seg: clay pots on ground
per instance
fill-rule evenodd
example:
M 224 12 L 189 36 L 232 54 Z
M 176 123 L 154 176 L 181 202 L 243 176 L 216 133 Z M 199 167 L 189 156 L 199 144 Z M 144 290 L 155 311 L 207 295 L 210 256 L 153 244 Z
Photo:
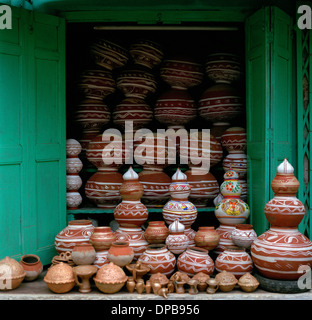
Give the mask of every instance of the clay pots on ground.
M 43 270 L 43 266 L 38 256 L 33 254 L 22 255 L 20 262 L 19 262 L 22 266 L 26 274 L 25 278 L 23 279 L 26 281 L 32 281 L 37 279 L 42 272 Z
M 73 262 L 77 265 L 87 265 L 92 264 L 95 260 L 96 256 L 96 252 L 94 248 L 91 244 L 87 243 L 89 244 L 76 244 L 72 251 L 71 255 L 72 257 Z
M 113 242 L 109 250 L 108 251 L 108 257 L 109 261 L 121 267 L 123 267 L 132 262 L 132 261 L 134 257 L 134 252 L 132 248 L 130 247 L 128 242 L 116 241 L 118 242 Z
M 177 264 L 178 270 L 187 273 L 190 277 L 197 273 L 203 272 L 209 275 L 213 274 L 214 268 L 214 263 L 208 254 L 208 250 L 202 248 L 196 247 L 190 247 L 192 248 L 187 248 L 185 252 L 180 255 L 177 260 Z

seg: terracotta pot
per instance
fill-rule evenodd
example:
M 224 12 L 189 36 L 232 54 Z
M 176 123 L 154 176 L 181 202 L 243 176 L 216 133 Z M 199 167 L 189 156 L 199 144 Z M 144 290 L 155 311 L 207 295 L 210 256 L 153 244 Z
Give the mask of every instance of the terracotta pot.
M 91 236 L 90 237 L 89 241 L 93 246 L 96 251 L 108 250 L 113 242 L 116 240 L 116 237 L 109 226 L 103 226 L 99 227 L 95 227 Z
M 73 220 L 68 222 L 68 226 L 59 232 L 55 238 L 55 248 L 59 254 L 63 252 L 69 251 L 71 252 L 74 247 L 78 244 L 89 244 L 89 240 L 94 228 L 91 221 L 82 219 L 80 220 Z
M 208 226 L 199 226 L 196 234 L 194 239 L 197 247 L 200 247 L 205 249 L 209 251 L 214 249 L 215 248 L 216 248 L 219 243 L 220 239 L 220 236 L 214 227 Z
M 186 227 L 184 231 L 184 232 L 187 236 L 189 240 L 189 244 L 188 247 L 194 247 L 196 246 L 195 239 L 196 231 L 192 229 L 190 228 L 192 227 Z
M 149 274 L 161 273 L 169 277 L 173 272 L 176 264 L 176 259 L 174 255 L 166 248 L 164 244 L 151 244 L 142 254 L 139 258 L 138 261 L 150 268 Z
M 166 226 L 164 221 L 149 221 L 148 227 L 146 229 L 144 233 L 144 236 L 148 243 L 152 244 L 153 243 L 165 243 L 166 239 L 167 238 L 169 234 L 169 230 Z
M 19 262 L 22 266 L 26 274 L 26 275 L 24 279 L 26 281 L 32 281 L 37 279 L 42 272 L 43 270 L 43 266 L 40 260 L 39 256 L 32 254 L 27 254 L 22 256 Z
M 67 158 L 66 161 L 66 173 L 69 174 L 77 174 L 82 170 L 83 166 L 83 164 L 81 160 L 77 157 L 73 158 Z
M 206 90 L 200 98 L 199 103 L 199 107 L 198 109 L 200 116 L 209 121 L 214 122 L 226 122 L 232 120 L 242 113 L 242 99 L 236 92 L 233 87 L 227 84 L 216 84 Z
M 90 244 L 86 244 L 76 244 L 74 248 L 73 247 L 72 252 L 71 254 L 73 262 L 77 265 L 88 265 L 92 264 L 95 260 L 96 254 L 94 247 Z
M 111 72 L 105 70 L 96 69 L 92 70 L 86 70 L 82 73 L 79 84 L 79 87 L 86 98 L 97 99 L 102 100 L 111 94 L 115 92 L 116 88 L 116 84 Z
M 134 252 L 132 248 L 130 247 L 128 242 L 124 242 L 118 241 L 117 242 L 113 242 L 109 250 L 108 251 L 108 257 L 109 261 L 121 267 L 123 267 L 128 264 L 131 263 L 134 257 Z
M 127 284 L 126 282 L 126 287 L 129 293 L 133 293 L 135 289 L 136 285 L 136 283 L 132 277 L 128 277 Z
M 170 196 L 169 187 L 171 183 L 171 179 L 167 174 L 163 172 L 161 168 L 158 170 L 154 168 L 152 169 L 148 169 L 143 168 L 143 170 L 139 174 L 139 180 L 142 184 L 144 188 L 144 192 L 141 199 L 142 203 L 146 205 L 147 208 L 154 207 L 159 207 L 164 205 L 168 200 Z
M 127 63 L 129 58 L 127 50 L 118 44 L 104 39 L 98 39 L 93 43 L 91 47 L 90 52 L 91 57 L 96 64 L 106 69 L 111 71 L 117 68 L 121 68 Z
M 172 59 L 168 59 L 164 60 L 160 70 L 160 75 L 163 80 L 168 83 L 171 87 L 181 89 L 185 89 L 199 85 L 203 79 L 203 70 L 202 66 L 189 58 L 185 57 L 173 57 Z
M 144 188 L 142 184 L 140 183 L 138 174 L 133 170 L 131 166 L 129 168 L 123 176 L 123 182 L 121 186 L 119 191 L 121 195 L 122 200 L 125 201 L 139 201 L 141 198 L 144 192 Z
M 88 180 L 85 185 L 85 194 L 88 199 L 94 203 L 100 208 L 113 209 L 120 203 L 121 199 L 120 193 L 119 191 L 123 181 L 122 176 L 117 170 L 117 168 L 113 168 L 111 169 L 107 168 L 103 168 L 91 176 Z
M 214 262 L 208 254 L 208 250 L 201 248 L 197 247 L 189 248 L 179 256 L 177 260 L 177 264 L 178 270 L 187 273 L 190 277 L 197 273 L 203 272 L 209 275 L 213 274 L 214 268 Z
M 254 240 L 257 238 L 257 235 L 253 228 L 253 226 L 249 224 L 237 224 L 231 235 L 231 238 L 235 245 L 242 247 L 246 249 L 249 249 Z
M 117 78 L 117 86 L 120 91 L 127 97 L 132 97 L 144 99 L 151 94 L 155 93 L 157 88 L 157 84 L 155 78 L 153 74 L 144 70 L 136 69 L 128 69 L 122 71 Z
M 192 120 L 196 117 L 196 110 L 195 103 L 193 99 L 190 95 L 187 90 L 171 89 L 161 94 L 161 95 L 156 102 L 154 109 L 154 115 L 155 119 L 161 123 L 165 124 L 169 126 L 182 126 L 186 124 Z
M 116 237 L 117 241 L 127 241 L 134 252 L 134 261 L 137 260 L 146 249 L 148 245 L 148 243 L 144 237 L 144 232 L 141 228 L 135 227 L 137 228 L 131 227 L 119 227 L 115 232 Z
M 206 173 L 198 174 L 192 174 L 192 169 L 185 172 L 187 180 L 191 187 L 191 192 L 189 198 L 192 203 L 198 208 L 202 207 L 206 207 L 209 201 L 217 196 L 219 192 L 219 184 L 215 178 L 210 172 Z
M 300 233 L 296 227 L 289 228 L 279 227 L 271 227 L 269 230 L 262 234 L 255 240 L 251 246 L 251 255 L 255 266 L 260 273 L 265 277 L 273 279 L 288 280 L 295 280 L 302 276 L 302 272 L 298 272 L 298 268 L 302 265 L 312 267 L 312 242 L 307 237 Z
M 225 172 L 230 170 L 234 170 L 238 173 L 240 178 L 245 178 L 245 177 L 247 173 L 247 155 L 244 153 L 229 153 L 223 160 L 222 165 Z
M 69 158 L 78 158 L 78 155 L 81 153 L 82 149 L 81 145 L 77 140 L 73 139 L 67 139 L 66 142 L 66 157 Z
M 144 204 L 141 203 L 141 201 L 126 201 L 124 200 L 115 208 L 114 213 L 114 217 L 115 219 L 121 227 L 139 227 L 144 224 L 147 220 L 148 216 L 148 211 Z
M 210 79 L 217 83 L 225 83 L 230 84 L 240 79 L 242 74 L 241 69 L 241 63 L 238 55 L 228 53 L 216 53 L 208 55 L 206 65 L 206 69 L 205 69 L 209 79 Z
M 142 39 L 130 45 L 130 47 L 129 52 L 135 64 L 137 64 L 145 66 L 148 68 L 152 69 L 157 66 L 162 62 L 163 56 L 164 55 L 162 47 L 157 43 L 153 41 L 146 39 Z
M 81 194 L 77 191 L 70 191 L 66 192 L 66 201 L 67 209 L 70 210 L 74 210 L 78 209 L 81 204 L 83 199 L 82 198 Z
M 215 122 L 217 123 L 213 123 L 213 125 L 211 129 L 210 130 L 210 134 L 214 136 L 219 143 L 221 143 L 221 140 L 222 136 L 227 129 L 231 126 L 229 122 Z
M 245 128 L 239 127 L 231 127 L 226 130 L 223 134 L 221 138 L 221 141 L 222 147 L 226 149 L 228 153 L 244 153 L 246 148 L 247 142 L 246 132 Z
M 82 184 L 82 180 L 79 175 L 75 174 L 73 175 L 67 175 L 66 178 L 66 186 L 67 192 L 74 191 L 78 191 L 80 188 Z
M 253 263 L 251 258 L 249 254 L 242 248 L 234 246 L 226 247 L 223 252 L 219 254 L 215 261 L 215 267 L 218 272 L 222 272 L 224 270 L 234 274 L 237 279 L 238 279 L 243 275 L 248 272 L 253 272 Z
M 125 121 L 133 121 L 133 130 L 137 130 L 143 128 L 149 124 L 153 119 L 153 111 L 151 107 L 144 99 L 135 97 L 127 97 L 121 101 L 115 108 L 112 114 L 113 119 L 113 123 L 117 126 L 125 130 Z
M 172 182 L 169 188 L 171 199 L 165 205 L 162 212 L 165 222 L 169 225 L 177 219 L 186 227 L 190 227 L 197 218 L 197 210 L 194 204 L 187 200 L 190 193 L 191 188 L 187 181 L 187 176 L 178 168 L 176 172 L 172 177 Z
M 221 224 L 216 230 L 220 236 L 219 244 L 217 246 L 213 251 L 216 255 L 218 255 L 222 252 L 223 252 L 226 247 L 233 245 L 235 245 L 231 237 L 233 230 L 234 232 L 235 226 L 227 225 L 223 225 Z
M 104 265 L 109 263 L 110 262 L 108 258 L 108 250 L 102 250 L 100 251 L 96 251 L 96 255 L 95 260 L 93 263 L 98 269 L 102 267 Z
M 14 259 L 11 258 L 7 256 L 5 258 L 0 261 L 1 284 L 0 289 L 5 291 L 7 290 L 11 290 L 15 289 L 20 286 L 26 275 L 26 273 L 22 265 Z

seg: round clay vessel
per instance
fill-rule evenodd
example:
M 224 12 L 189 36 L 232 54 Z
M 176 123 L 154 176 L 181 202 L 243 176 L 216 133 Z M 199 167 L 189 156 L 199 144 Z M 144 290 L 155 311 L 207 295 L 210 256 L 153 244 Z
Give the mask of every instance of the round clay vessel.
M 0 290 L 5 290 L 3 291 L 16 289 L 21 284 L 24 279 L 26 275 L 26 273 L 22 265 L 14 259 L 11 258 L 7 256 L 8 257 L 6 257 L 0 261 L 0 271 L 2 284 Z
M 257 238 L 257 235 L 253 228 L 253 226 L 249 224 L 237 224 L 231 235 L 231 238 L 235 245 L 242 247 L 246 249 L 249 249 L 254 240 Z
M 146 229 L 144 233 L 144 236 L 148 243 L 152 244 L 153 243 L 165 243 L 166 239 L 167 238 L 169 234 L 169 230 L 166 226 L 164 221 L 149 221 L 148 227 Z
M 231 127 L 226 130 L 223 134 L 221 138 L 221 143 L 224 148 L 229 152 L 227 153 L 241 153 L 245 152 L 246 147 L 247 143 L 246 131 L 245 128 L 239 127 Z
M 149 275 L 156 273 L 162 273 L 167 276 L 169 276 L 173 273 L 176 263 L 176 259 L 174 255 L 168 250 L 164 244 L 150 244 L 147 248 L 138 259 L 141 263 L 149 267 L 150 269 Z
M 80 153 L 81 153 L 82 149 L 81 144 L 75 139 L 67 139 L 66 142 L 66 157 L 69 158 L 77 158 Z
M 223 160 L 222 165 L 225 172 L 230 170 L 234 170 L 235 171 L 239 174 L 239 178 L 242 179 L 246 177 L 247 171 L 247 155 L 244 153 L 229 153 Z
M 64 293 L 68 292 L 74 287 L 75 283 L 73 268 L 67 264 L 62 262 L 60 263 L 50 267 L 47 272 L 44 278 L 44 280 L 47 284 L 50 290 L 56 293 Z
M 220 290 L 223 292 L 228 292 L 234 289 L 236 285 L 238 282 L 237 278 L 230 272 L 223 270 L 223 271 L 219 273 L 215 276 L 215 280 L 218 282 Z
M 99 227 L 95 227 L 91 236 L 90 237 L 89 241 L 93 246 L 96 251 L 108 250 L 113 242 L 116 240 L 116 235 L 114 234 L 109 226 L 101 226 Z
M 205 249 L 209 251 L 214 249 L 215 248 L 216 248 L 219 243 L 220 239 L 220 236 L 213 226 L 199 226 L 194 239 L 197 247 L 200 247 Z
M 214 268 L 214 262 L 208 254 L 208 250 L 202 248 L 196 247 L 187 248 L 177 259 L 177 266 L 178 270 L 187 273 L 190 277 L 197 273 L 203 272 L 209 275 L 213 274 Z
M 102 267 L 104 265 L 109 263 L 110 262 L 108 258 L 108 250 L 102 250 L 100 251 L 96 251 L 96 255 L 95 260 L 93 263 L 98 269 Z
M 134 256 L 134 252 L 132 248 L 130 247 L 128 242 L 127 242 L 115 241 L 117 242 L 113 242 L 109 250 L 108 251 L 108 257 L 109 261 L 121 267 L 123 267 L 128 264 L 133 260 Z
M 55 238 L 55 248 L 59 254 L 63 252 L 70 251 L 74 248 L 76 244 L 89 244 L 89 240 L 94 228 L 90 220 L 81 219 L 79 220 L 73 220 L 68 222 L 68 226 L 58 233 Z
M 73 247 L 72 252 L 71 254 L 73 262 L 77 265 L 88 265 L 92 264 L 95 260 L 96 255 L 96 251 L 92 245 L 88 243 L 89 244 L 76 244 L 74 248 Z
M 121 290 L 121 289 L 125 284 L 128 278 L 122 268 L 118 266 L 111 262 L 110 263 L 103 266 L 99 269 L 96 275 L 93 279 L 96 285 L 96 286 L 101 292 L 110 294 L 115 293 Z
M 207 286 L 207 282 L 210 278 L 210 276 L 203 272 L 200 272 L 196 274 L 192 277 L 192 279 L 200 281 L 199 282 L 197 286 L 197 287 L 200 292 L 204 292 L 206 290 Z
M 242 276 L 241 276 L 238 282 L 239 287 L 244 291 L 247 292 L 254 292 L 258 287 L 260 283 L 259 282 L 255 277 L 250 274 L 252 273 L 246 273 Z
M 27 254 L 22 256 L 19 262 L 22 266 L 26 274 L 26 275 L 24 279 L 26 281 L 32 281 L 37 279 L 42 272 L 43 270 L 43 266 L 40 260 L 39 256 L 32 254 Z
M 172 253 L 176 254 L 180 254 L 186 250 L 189 244 L 189 240 L 187 235 L 183 232 L 186 230 L 184 225 L 180 223 L 178 219 L 176 219 L 171 225 L 170 223 L 169 230 L 170 234 L 168 236 L 165 243 L 167 247 Z
M 233 230 L 234 232 L 235 226 L 227 225 L 223 225 L 221 224 L 216 230 L 220 236 L 219 244 L 217 246 L 213 251 L 216 255 L 218 255 L 222 252 L 223 252 L 226 247 L 228 246 L 235 245 L 231 237 Z
M 215 267 L 218 273 L 224 270 L 230 272 L 238 279 L 247 272 L 252 272 L 253 268 L 253 262 L 250 255 L 246 252 L 244 248 L 234 246 L 226 247 L 223 252 L 219 254 L 215 261 Z

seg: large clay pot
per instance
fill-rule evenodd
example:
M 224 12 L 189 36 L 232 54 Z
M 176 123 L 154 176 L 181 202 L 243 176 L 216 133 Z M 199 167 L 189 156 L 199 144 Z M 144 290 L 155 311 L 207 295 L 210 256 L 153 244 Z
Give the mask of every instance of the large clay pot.
M 117 168 L 101 168 L 89 178 L 85 185 L 85 194 L 87 198 L 96 204 L 100 208 L 113 209 L 120 203 L 121 199 L 119 190 L 121 186 L 123 181 L 122 174 L 119 173 Z
M 121 71 L 117 78 L 117 86 L 120 91 L 127 97 L 132 97 L 144 99 L 151 94 L 155 93 L 157 88 L 157 84 L 155 78 L 153 74 L 145 71 L 146 70 L 134 69 L 129 69 Z
M 238 55 L 233 54 L 229 53 L 215 53 L 208 55 L 206 65 L 206 71 L 208 78 L 212 80 L 217 83 L 225 83 L 230 84 L 240 79 L 242 73 L 241 68 L 241 63 Z
M 198 110 L 201 117 L 211 122 L 227 122 L 232 120 L 242 113 L 242 99 L 236 92 L 233 87 L 227 84 L 216 84 L 206 90 L 200 98 L 199 102 L 199 106 Z
M 168 277 L 173 273 L 176 263 L 176 259 L 174 255 L 168 250 L 164 244 L 151 244 L 142 254 L 139 258 L 138 261 L 150 268 L 149 274 L 154 274 L 160 272 Z
M 164 55 L 162 47 L 157 43 L 148 39 L 143 39 L 131 44 L 130 47 L 129 52 L 135 64 L 142 65 L 150 69 L 152 69 L 159 65 L 162 61 Z
M 220 236 L 213 226 L 199 226 L 194 239 L 197 247 L 200 247 L 210 251 L 217 247 L 217 244 L 218 246 L 220 240 Z
M 91 244 L 87 243 L 89 244 L 76 244 L 74 248 L 72 250 L 71 255 L 73 262 L 77 265 L 88 265 L 92 264 L 95 260 L 96 254 L 94 247 Z
M 232 233 L 235 229 L 235 226 L 227 225 L 223 225 L 221 224 L 216 230 L 220 236 L 219 244 L 217 246 L 213 251 L 215 255 L 219 255 L 222 251 L 223 252 L 226 247 L 233 245 L 235 245 L 231 237 Z
M 24 280 L 27 281 L 32 281 L 37 279 L 42 272 L 43 270 L 43 266 L 40 260 L 39 256 L 32 254 L 27 254 L 22 256 L 19 262 L 22 266 L 26 274 Z
M 250 255 L 246 252 L 244 248 L 232 246 L 224 248 L 226 249 L 223 252 L 219 254 L 215 261 L 215 267 L 218 272 L 227 271 L 232 273 L 238 279 L 247 272 L 251 273 L 253 269 L 253 263 Z
M 110 71 L 124 66 L 127 62 L 129 58 L 127 50 L 121 46 L 116 43 L 109 41 L 105 39 L 99 39 L 93 43 L 90 49 L 91 57 L 96 64 Z
M 72 158 L 77 159 L 79 154 L 80 154 L 82 149 L 81 145 L 77 140 L 73 139 L 67 139 L 66 142 L 66 155 L 67 159 L 70 158 Z
M 91 221 L 82 219 L 83 220 L 75 220 L 69 221 L 67 226 L 56 235 L 55 240 L 55 248 L 59 254 L 63 252 L 70 251 L 78 244 L 89 244 L 89 240 L 94 228 Z
M 172 88 L 185 89 L 199 85 L 203 79 L 203 70 L 202 66 L 198 63 L 189 58 L 181 57 L 175 57 L 164 60 L 160 70 L 160 75 L 163 80 L 169 84 Z
M 175 89 L 171 89 L 161 94 L 161 95 L 156 102 L 154 109 L 154 115 L 155 119 L 161 123 L 165 124 L 169 126 L 182 126 L 186 124 L 195 118 L 197 113 L 195 103 L 190 95 L 187 90 Z
M 264 277 L 283 280 L 296 280 L 303 274 L 297 271 L 301 265 L 312 267 L 312 242 L 305 236 L 299 232 L 297 227 L 288 228 L 280 227 L 272 227 L 256 239 L 255 239 L 251 247 L 251 253 L 254 264 L 257 269 Z
M 172 177 L 172 182 L 169 189 L 171 196 L 171 200 L 168 201 L 163 208 L 162 212 L 165 222 L 169 225 L 177 219 L 186 227 L 190 227 L 197 218 L 197 210 L 194 204 L 187 200 L 190 193 L 191 188 L 187 181 L 187 176 L 178 168 L 176 172 Z
M 126 126 L 125 121 L 133 121 L 133 130 L 135 131 L 139 129 L 143 128 L 149 124 L 153 119 L 153 111 L 151 107 L 147 103 L 144 99 L 136 97 L 127 97 L 121 101 L 115 108 L 112 114 L 113 118 L 113 123 L 121 128 L 125 130 Z
M 149 221 L 148 227 L 146 229 L 144 233 L 144 236 L 148 243 L 152 244 L 155 243 L 165 243 L 166 239 L 167 238 L 169 234 L 169 230 L 166 226 L 164 221 Z
M 81 90 L 86 98 L 102 100 L 112 93 L 116 91 L 116 84 L 111 72 L 109 71 L 97 69 L 91 70 L 85 70 L 82 74 L 80 79 L 79 86 Z
M 196 273 L 203 272 L 209 275 L 212 275 L 214 268 L 214 262 L 208 254 L 208 250 L 201 248 L 195 247 L 191 247 L 193 248 L 189 248 L 178 257 L 177 262 L 177 267 L 179 271 L 184 272 L 191 276 L 195 275 Z
M 116 237 L 117 241 L 127 241 L 134 252 L 134 261 L 137 260 L 146 249 L 148 245 L 148 243 L 144 237 L 144 232 L 142 228 L 136 227 L 119 227 L 115 232 Z
M 108 250 L 110 247 L 112 243 L 116 241 L 116 235 L 114 234 L 109 226 L 101 226 L 99 227 L 95 227 L 91 236 L 90 237 L 89 241 L 93 246 L 96 251 Z
M 128 242 L 116 241 L 118 242 L 113 242 L 109 250 L 108 251 L 108 257 L 109 261 L 121 267 L 123 267 L 128 264 L 131 263 L 134 257 L 134 253 L 133 249 L 129 246 L 129 242 Z
M 246 132 L 245 128 L 239 127 L 231 127 L 226 130 L 223 134 L 221 138 L 221 143 L 224 148 L 230 153 L 244 153 L 246 148 L 247 142 Z

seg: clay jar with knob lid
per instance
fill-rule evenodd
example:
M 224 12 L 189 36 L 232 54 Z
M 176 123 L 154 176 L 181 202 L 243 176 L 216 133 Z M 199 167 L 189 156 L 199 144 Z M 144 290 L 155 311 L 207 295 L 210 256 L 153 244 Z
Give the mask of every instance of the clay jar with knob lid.
M 3 259 L 0 262 L 1 285 L 0 290 L 9 290 L 16 289 L 21 283 L 24 279 L 26 275 L 26 273 L 23 268 L 21 264 L 14 259 L 11 258 L 7 256 Z
M 164 221 L 149 221 L 148 227 L 146 229 L 144 233 L 144 236 L 148 243 L 152 244 L 153 243 L 165 243 L 166 239 L 167 238 L 169 234 L 169 230 L 166 226 Z
M 96 251 L 108 250 L 113 242 L 116 241 L 116 235 L 114 234 L 109 226 L 98 226 L 100 227 L 95 227 L 93 232 L 89 240 L 89 241 L 93 246 Z
M 205 249 L 209 251 L 214 249 L 215 248 L 216 248 L 219 243 L 220 239 L 220 236 L 213 226 L 200 226 L 197 231 L 194 240 L 195 242 L 197 247 L 200 247 Z

